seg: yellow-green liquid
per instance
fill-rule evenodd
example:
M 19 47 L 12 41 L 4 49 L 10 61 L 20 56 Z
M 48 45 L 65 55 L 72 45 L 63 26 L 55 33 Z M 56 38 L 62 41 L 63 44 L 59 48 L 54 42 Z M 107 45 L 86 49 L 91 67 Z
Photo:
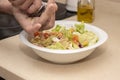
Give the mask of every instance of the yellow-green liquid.
M 89 23 L 93 22 L 94 16 L 94 9 L 89 5 L 81 5 L 83 6 L 78 5 L 78 10 L 77 15 L 78 21 L 83 21 Z

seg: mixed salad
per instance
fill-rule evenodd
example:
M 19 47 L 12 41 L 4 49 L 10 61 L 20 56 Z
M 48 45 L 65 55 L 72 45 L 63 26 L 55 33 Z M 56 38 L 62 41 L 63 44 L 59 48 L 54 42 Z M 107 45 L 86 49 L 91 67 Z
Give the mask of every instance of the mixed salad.
M 34 39 L 33 37 L 30 41 L 31 43 L 36 45 L 42 47 L 53 49 L 67 50 L 72 49 L 77 49 L 93 45 L 99 40 L 96 34 L 92 32 L 85 29 L 85 25 L 83 21 L 82 23 L 78 24 L 75 24 L 74 27 L 66 28 L 65 26 L 57 25 L 52 29 L 51 30 L 47 30 L 40 32 L 36 32 L 34 35 Z

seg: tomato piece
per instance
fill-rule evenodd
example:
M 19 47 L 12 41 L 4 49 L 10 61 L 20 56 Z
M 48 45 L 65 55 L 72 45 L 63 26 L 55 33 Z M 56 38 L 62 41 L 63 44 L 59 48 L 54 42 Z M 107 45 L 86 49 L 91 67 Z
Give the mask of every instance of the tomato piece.
M 75 41 L 79 41 L 79 39 L 78 35 L 73 35 L 72 40 Z
M 78 45 L 79 43 L 79 39 L 78 35 L 73 35 L 72 37 L 72 41 L 76 44 Z
M 45 40 L 46 39 L 51 35 L 48 33 L 44 33 Z
M 40 35 L 40 32 L 35 32 L 34 34 L 34 38 L 35 37 Z

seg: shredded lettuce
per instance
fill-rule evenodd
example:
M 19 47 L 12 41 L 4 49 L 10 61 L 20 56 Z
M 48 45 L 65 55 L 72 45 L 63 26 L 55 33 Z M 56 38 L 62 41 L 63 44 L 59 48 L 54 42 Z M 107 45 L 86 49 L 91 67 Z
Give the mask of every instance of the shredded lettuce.
M 83 21 L 81 24 L 75 24 L 76 30 L 78 32 L 82 34 L 84 33 L 85 26 Z
M 56 43 L 47 47 L 47 48 L 56 49 L 60 49 L 64 50 L 65 48 L 60 42 L 56 42 Z
M 54 32 L 59 32 L 62 27 L 63 26 L 57 25 L 56 26 L 54 29 L 51 30 Z
M 31 39 L 31 43 L 32 43 L 39 46 L 39 45 L 47 48 L 54 49 L 60 49 L 64 50 L 69 49 L 76 49 L 89 46 L 93 45 L 99 40 L 97 35 L 94 33 L 90 31 L 86 30 L 85 29 L 85 25 L 83 21 L 81 24 L 74 24 L 76 25 L 69 27 L 71 28 L 67 28 L 64 26 L 60 25 L 56 25 L 56 27 L 52 28 L 54 29 L 44 31 L 43 33 L 42 31 L 42 35 L 36 36 L 35 38 Z M 48 37 L 44 36 L 47 35 L 44 33 L 48 33 L 47 34 Z

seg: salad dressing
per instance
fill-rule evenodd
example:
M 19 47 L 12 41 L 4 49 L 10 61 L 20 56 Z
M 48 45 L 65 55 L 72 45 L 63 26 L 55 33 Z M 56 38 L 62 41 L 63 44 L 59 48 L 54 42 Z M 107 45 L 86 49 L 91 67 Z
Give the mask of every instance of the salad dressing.
M 78 2 L 77 11 L 78 9 L 77 16 L 78 21 L 83 21 L 87 23 L 89 23 L 93 22 L 94 18 L 94 0 L 79 0 Z

